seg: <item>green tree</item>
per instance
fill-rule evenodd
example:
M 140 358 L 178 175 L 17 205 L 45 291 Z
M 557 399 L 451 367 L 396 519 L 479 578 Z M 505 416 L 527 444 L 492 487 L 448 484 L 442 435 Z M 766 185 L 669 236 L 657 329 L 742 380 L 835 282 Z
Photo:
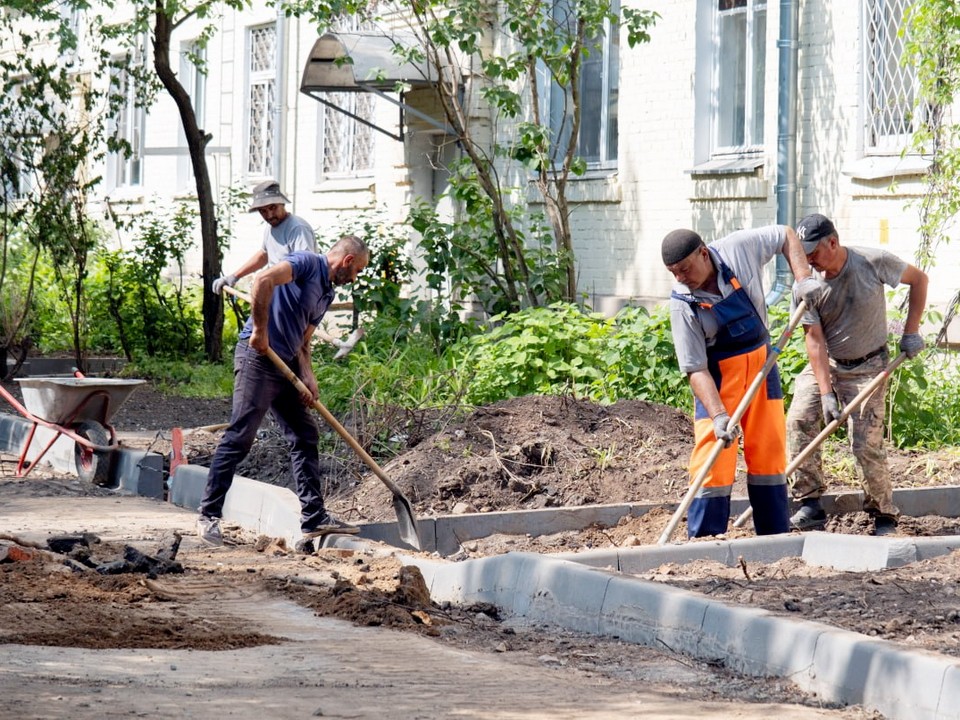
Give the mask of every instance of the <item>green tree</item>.
M 61 3 L 13 0 L 4 4 L 5 11 L 0 16 L 0 34 L 9 41 L 0 60 L 0 117 L 5 131 L 0 138 L 0 172 L 4 188 L 3 253 L 0 286 L 8 282 L 9 241 L 15 229 L 33 257 L 18 289 L 3 287 L 4 297 L 22 297 L 20 316 L 5 323 L 4 351 L 22 340 L 18 335 L 28 323 L 36 266 L 43 253 L 51 260 L 61 299 L 67 308 L 72 328 L 72 341 L 77 367 L 84 368 L 86 307 L 84 291 L 89 255 L 98 243 L 99 231 L 87 218 L 87 198 L 101 179 L 90 171 L 105 156 L 107 143 L 105 119 L 116 109 L 118 100 L 110 85 L 110 62 L 92 28 L 103 22 L 101 17 L 89 15 L 89 27 L 82 28 L 73 14 L 64 12 Z M 88 36 L 89 60 L 81 67 L 74 67 L 79 31 Z M 11 305 L 5 302 L 5 312 L 11 312 Z
M 430 242 L 446 257 L 461 264 L 448 268 L 474 295 L 485 282 L 491 296 L 484 303 L 488 312 L 515 311 L 524 306 L 542 306 L 558 300 L 575 300 L 576 272 L 568 195 L 569 181 L 587 169 L 577 151 L 582 112 L 581 77 L 585 60 L 599 51 L 606 32 L 624 29 L 629 47 L 649 40 L 648 30 L 660 16 L 656 13 L 627 7 L 620 13 L 614 0 L 460 0 L 454 5 L 442 0 L 397 0 L 377 5 L 337 0 L 279 0 L 289 13 L 309 14 L 322 30 L 339 14 L 361 13 L 393 41 L 397 59 L 428 65 L 437 79 L 436 87 L 443 116 L 464 157 L 451 170 L 451 194 L 458 202 L 461 214 L 454 226 L 439 234 L 434 226 Z M 563 94 L 562 124 L 558 129 L 543 110 L 543 100 L 549 89 Z M 532 181 L 545 212 L 534 211 L 527 199 L 527 187 Z M 399 19 L 405 19 L 413 43 L 394 35 Z M 416 220 L 423 230 L 437 221 L 421 208 Z M 490 111 L 487 115 L 475 112 L 476 95 L 484 100 Z M 549 252 L 544 252 L 546 236 L 553 240 Z
M 216 201 L 207 167 L 205 148 L 213 136 L 200 128 L 190 95 L 179 80 L 171 64 L 171 40 L 175 31 L 190 19 L 207 21 L 194 40 L 194 49 L 188 60 L 204 72 L 203 51 L 216 31 L 215 19 L 226 9 L 240 10 L 251 5 L 249 0 L 135 0 L 130 2 L 134 11 L 133 19 L 106 28 L 108 35 L 132 45 L 145 35 L 151 39 L 153 51 L 152 76 L 149 71 L 140 73 L 140 89 L 145 102 L 149 104 L 157 80 L 175 102 L 186 139 L 196 185 L 201 237 L 203 292 L 202 310 L 205 350 L 208 361 L 218 361 L 222 358 L 223 300 L 212 291 L 212 283 L 221 273 L 222 248 Z M 84 0 L 71 0 L 80 4 Z
M 960 7 L 952 0 L 919 0 L 908 9 L 901 32 L 905 39 L 903 62 L 916 68 L 919 90 L 915 98 L 914 111 L 916 130 L 913 135 L 911 150 L 930 158 L 931 165 L 926 177 L 927 191 L 919 201 L 921 241 L 916 254 L 917 266 L 926 269 L 932 264 L 939 244 L 949 240 L 949 232 L 960 210 L 960 123 L 954 120 L 950 112 L 960 92 Z

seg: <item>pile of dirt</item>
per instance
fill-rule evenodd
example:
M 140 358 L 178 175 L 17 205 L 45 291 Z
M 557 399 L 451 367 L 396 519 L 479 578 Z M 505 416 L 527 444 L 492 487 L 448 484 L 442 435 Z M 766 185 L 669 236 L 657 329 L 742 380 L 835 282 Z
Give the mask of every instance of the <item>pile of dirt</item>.
M 460 422 L 451 423 L 383 466 L 384 471 L 402 488 L 420 515 L 526 509 L 603 503 L 676 501 L 686 490 L 686 461 L 692 444 L 691 420 L 672 408 L 630 399 L 606 407 L 587 400 L 553 396 L 524 396 L 478 408 Z M 371 520 L 392 520 L 392 505 L 375 479 L 350 490 L 347 497 L 331 497 L 333 506 Z

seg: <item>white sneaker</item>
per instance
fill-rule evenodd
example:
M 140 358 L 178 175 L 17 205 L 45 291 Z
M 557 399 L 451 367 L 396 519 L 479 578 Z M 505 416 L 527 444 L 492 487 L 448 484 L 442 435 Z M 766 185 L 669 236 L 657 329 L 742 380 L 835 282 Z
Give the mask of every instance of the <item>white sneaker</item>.
M 220 519 L 201 515 L 197 519 L 197 534 L 201 541 L 207 545 L 213 547 L 219 547 L 223 546 L 223 538 L 220 523 Z

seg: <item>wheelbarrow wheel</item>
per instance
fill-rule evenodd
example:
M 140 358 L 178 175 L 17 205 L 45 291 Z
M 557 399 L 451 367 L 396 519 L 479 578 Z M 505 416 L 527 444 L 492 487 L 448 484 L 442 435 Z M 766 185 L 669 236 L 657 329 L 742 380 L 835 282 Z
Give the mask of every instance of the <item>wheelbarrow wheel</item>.
M 112 452 L 94 450 L 80 443 L 75 443 L 75 461 L 77 473 L 81 481 L 90 482 L 101 487 L 107 487 L 111 485 L 111 462 Z M 111 441 L 109 433 L 100 423 L 90 420 L 85 420 L 78 423 L 74 428 L 75 433 L 96 445 L 109 445 Z

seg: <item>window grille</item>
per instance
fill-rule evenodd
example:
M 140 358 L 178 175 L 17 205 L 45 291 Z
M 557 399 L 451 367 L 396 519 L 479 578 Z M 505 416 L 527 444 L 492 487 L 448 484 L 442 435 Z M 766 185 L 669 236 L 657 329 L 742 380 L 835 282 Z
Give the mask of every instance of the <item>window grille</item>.
M 250 29 L 248 36 L 248 74 L 249 80 L 248 109 L 248 147 L 247 172 L 252 175 L 266 176 L 273 174 L 275 149 L 274 140 L 277 80 L 276 75 L 276 26 L 271 24 Z
M 321 177 L 348 177 L 371 173 L 374 166 L 374 130 L 344 113 L 348 113 L 372 123 L 374 119 L 375 98 L 372 94 L 361 92 L 329 93 L 325 99 L 345 112 L 321 104 L 318 109 L 321 114 L 321 129 L 319 167 Z M 354 16 L 343 16 L 332 27 L 333 32 L 344 33 L 370 31 L 374 27 L 360 21 Z
M 323 113 L 323 147 L 322 170 L 323 175 L 354 175 L 369 171 L 373 169 L 374 145 L 373 128 L 358 122 L 350 116 L 326 106 L 321 106 Z M 330 93 L 327 98 L 329 102 L 358 117 L 373 121 L 374 96 L 366 93 Z
M 862 24 L 863 32 L 863 84 L 865 121 L 864 134 L 864 146 L 867 153 L 888 154 L 901 152 L 908 142 L 913 129 L 912 116 L 917 80 L 915 68 L 901 65 L 904 48 L 904 39 L 899 32 L 906 8 L 912 0 L 864 0 Z

